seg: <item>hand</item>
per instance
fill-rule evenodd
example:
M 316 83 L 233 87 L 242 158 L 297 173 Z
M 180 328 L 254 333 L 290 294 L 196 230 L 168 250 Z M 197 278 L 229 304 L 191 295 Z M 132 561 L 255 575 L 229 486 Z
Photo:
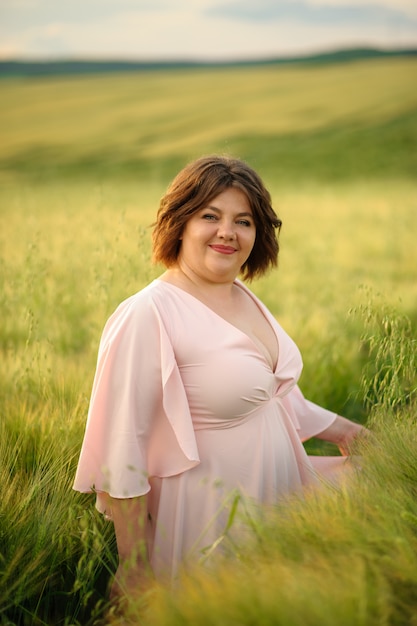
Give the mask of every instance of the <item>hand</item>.
M 151 578 L 151 568 L 147 552 L 146 529 L 148 521 L 146 498 L 141 497 L 124 499 L 110 498 L 110 505 L 111 517 L 114 523 L 117 544 L 119 563 L 110 593 L 111 600 L 119 602 L 122 598 L 136 597 L 149 586 Z
M 356 441 L 360 438 L 369 435 L 369 430 L 363 426 L 341 416 L 337 416 L 333 423 L 326 429 L 319 434 L 317 438 L 333 443 L 338 446 L 342 456 L 349 456 Z

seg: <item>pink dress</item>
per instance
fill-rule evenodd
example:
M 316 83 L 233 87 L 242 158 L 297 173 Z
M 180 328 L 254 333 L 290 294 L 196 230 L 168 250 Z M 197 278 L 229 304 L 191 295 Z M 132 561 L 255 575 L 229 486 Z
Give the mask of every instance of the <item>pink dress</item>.
M 271 504 L 318 481 L 318 472 L 326 474 L 340 467 L 346 460 L 342 457 L 308 457 L 301 442 L 327 429 L 337 415 L 306 400 L 296 385 L 303 367 L 299 350 L 262 303 L 240 281 L 235 283 L 252 297 L 275 331 L 279 348 L 278 361 L 274 371 L 251 339 L 190 294 L 164 281 L 157 280 L 122 303 L 108 321 L 103 332 L 84 439 L 73 489 L 83 492 L 97 492 L 97 509 L 105 513 L 107 493 L 116 498 L 129 498 L 146 494 L 149 514 L 148 544 L 151 563 L 157 577 L 171 576 L 189 559 L 195 561 L 224 531 L 230 508 L 238 493 L 244 502 Z

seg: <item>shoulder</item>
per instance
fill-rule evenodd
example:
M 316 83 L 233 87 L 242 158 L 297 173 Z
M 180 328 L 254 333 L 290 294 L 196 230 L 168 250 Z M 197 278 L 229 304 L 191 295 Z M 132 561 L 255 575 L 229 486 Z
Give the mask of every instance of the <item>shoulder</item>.
M 153 329 L 159 325 L 161 316 L 160 311 L 163 300 L 163 289 L 161 281 L 155 280 L 144 288 L 121 302 L 110 316 L 104 326 L 102 340 L 109 341 L 116 335 L 126 332 L 134 332 L 137 334 L 141 334 L 145 332 L 152 333 Z
M 156 279 L 150 283 L 145 287 L 136 293 L 130 296 L 120 303 L 110 317 L 110 319 L 123 315 L 132 316 L 141 315 L 159 308 L 164 298 L 163 282 Z

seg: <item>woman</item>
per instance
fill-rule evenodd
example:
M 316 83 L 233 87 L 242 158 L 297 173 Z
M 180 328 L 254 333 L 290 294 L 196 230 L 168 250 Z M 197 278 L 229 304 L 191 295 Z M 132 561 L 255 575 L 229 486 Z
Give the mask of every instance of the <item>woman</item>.
M 266 308 L 237 277 L 251 280 L 277 264 L 278 248 L 277 232 L 282 224 L 271 207 L 271 198 L 258 175 L 240 160 L 214 156 L 197 159 L 178 174 L 161 201 L 153 234 L 154 261 L 165 264 L 167 271 L 141 291 L 123 302 L 109 319 L 102 336 L 87 425 L 74 487 L 81 492 L 97 492 L 97 507 L 114 521 L 119 558 L 115 584 L 132 591 L 143 583 L 149 563 L 156 577 L 175 576 L 180 565 L 195 561 L 224 532 L 229 506 L 236 494 L 245 501 L 269 505 L 312 484 L 341 467 L 344 457 L 308 457 L 301 442 L 313 436 L 336 443 L 345 456 L 363 427 L 305 400 L 297 384 L 303 366 L 299 350 Z

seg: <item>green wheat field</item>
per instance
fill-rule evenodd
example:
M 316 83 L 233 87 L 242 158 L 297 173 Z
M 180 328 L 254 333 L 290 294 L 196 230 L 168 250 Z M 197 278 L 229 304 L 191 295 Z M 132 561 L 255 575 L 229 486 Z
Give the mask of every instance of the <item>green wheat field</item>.
M 3 79 L 0 83 L 0 283 L 0 478 L 0 624 L 11 626 L 133 624 L 149 626 L 417 626 L 417 329 L 417 58 L 403 57 L 330 64 L 165 70 L 130 74 Z M 99 339 L 105 321 L 120 301 L 143 287 L 162 270 L 151 265 L 150 230 L 160 198 L 171 178 L 189 159 L 215 152 L 245 158 L 264 178 L 283 223 L 279 269 L 251 285 L 298 344 L 305 360 L 301 386 L 307 398 L 369 426 L 373 434 L 357 451 L 361 469 L 338 489 L 328 487 L 272 509 L 253 524 L 250 536 L 210 570 L 198 568 L 173 591 L 150 581 L 149 590 L 128 602 L 123 617 L 108 604 L 107 586 L 117 564 L 113 529 L 94 509 L 93 497 L 71 490 L 84 428 Z M 328 443 L 308 442 L 310 454 L 337 453 Z

